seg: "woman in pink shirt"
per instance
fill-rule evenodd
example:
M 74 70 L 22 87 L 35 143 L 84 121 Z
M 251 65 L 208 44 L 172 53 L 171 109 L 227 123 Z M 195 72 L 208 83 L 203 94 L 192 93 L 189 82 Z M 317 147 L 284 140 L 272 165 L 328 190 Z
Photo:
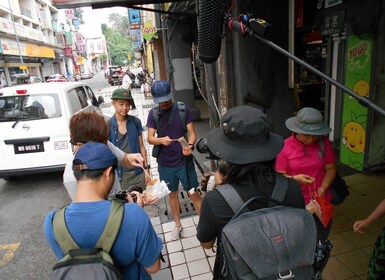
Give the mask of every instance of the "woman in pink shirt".
M 331 195 L 330 186 L 333 181 L 336 174 L 336 168 L 334 151 L 330 142 L 324 135 L 330 133 L 331 129 L 323 121 L 322 115 L 317 109 L 306 107 L 299 111 L 297 115 L 286 120 L 286 127 L 294 133 L 285 140 L 284 147 L 278 155 L 276 159 L 276 171 L 283 174 L 287 177 L 292 178 L 300 184 L 305 200 L 305 204 L 309 203 L 311 198 L 314 193 L 324 196 L 327 201 L 331 201 Z M 331 222 L 325 228 L 316 215 L 313 215 L 317 228 L 317 243 L 321 247 L 330 248 L 329 253 L 324 255 L 329 255 L 332 245 L 327 239 L 330 232 Z M 328 256 L 326 256 L 321 264 L 315 262 L 315 272 L 321 277 L 322 270 L 326 264 Z M 313 279 L 322 279 L 316 277 Z

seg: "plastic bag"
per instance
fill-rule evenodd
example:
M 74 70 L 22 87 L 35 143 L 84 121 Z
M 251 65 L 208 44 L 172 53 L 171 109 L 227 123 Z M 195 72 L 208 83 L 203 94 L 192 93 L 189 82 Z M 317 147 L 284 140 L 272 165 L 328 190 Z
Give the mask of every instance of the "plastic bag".
M 156 180 L 152 185 L 147 185 L 146 190 L 142 192 L 147 194 L 145 195 L 149 197 L 151 198 L 155 198 L 156 197 L 160 199 L 161 198 L 169 194 L 170 192 L 164 180 L 160 181 Z
M 332 202 L 327 201 L 324 196 L 319 196 L 317 193 L 314 197 L 314 199 L 318 204 L 320 208 L 320 212 L 319 213 L 315 212 L 315 213 L 318 217 L 324 226 L 326 228 L 332 218 L 334 213 L 334 209 L 332 204 L 330 203 Z

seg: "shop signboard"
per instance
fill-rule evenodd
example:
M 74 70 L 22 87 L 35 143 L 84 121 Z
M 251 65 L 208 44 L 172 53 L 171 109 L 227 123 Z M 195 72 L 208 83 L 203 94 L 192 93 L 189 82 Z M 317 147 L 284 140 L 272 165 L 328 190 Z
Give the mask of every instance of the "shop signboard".
M 135 9 L 128 9 L 129 20 L 130 24 L 140 24 L 141 22 L 140 11 Z
M 66 18 L 70 20 L 74 18 L 74 10 L 70 9 L 64 11 Z
M 368 113 L 368 109 L 346 93 L 344 93 L 343 100 L 342 125 L 342 137 L 340 147 L 340 161 L 344 164 L 358 171 L 363 171 L 364 165 L 364 156 L 366 145 L 366 134 Z M 345 86 L 362 97 L 369 97 L 370 90 L 372 50 L 373 42 L 371 38 L 364 40 L 352 35 L 348 37 L 346 60 Z
M 66 57 L 72 57 L 73 55 L 72 48 L 68 47 L 66 47 L 62 50 L 64 50 L 64 53 Z
M 142 37 L 148 42 L 153 38 L 158 39 L 157 30 L 156 26 L 153 25 L 152 21 L 146 21 L 141 29 Z
M 25 44 L 20 42 L 19 41 L 19 45 L 16 41 L 10 40 L 4 40 L 4 38 L 1 42 L 1 46 L 3 51 L 3 54 L 10 55 L 24 55 L 24 57 L 27 53 L 26 52 Z M 20 48 L 20 52 L 19 54 L 19 50 Z
M 321 26 L 320 24 L 321 34 L 324 36 L 331 34 L 336 34 L 340 33 L 344 31 L 345 23 L 345 12 L 346 11 L 342 10 L 337 12 L 325 14 L 322 19 Z
M 30 27 L 28 27 L 16 22 L 13 22 L 10 20 L 0 17 L 0 21 L 1 31 L 7 34 L 15 35 L 15 29 L 18 36 L 44 42 L 46 39 L 42 31 L 34 29 Z
M 47 58 L 55 58 L 55 54 L 53 49 L 51 48 L 34 45 L 30 44 L 26 44 L 25 46 L 26 52 L 26 56 L 34 57 Z
M 130 32 L 130 37 L 131 41 L 134 45 L 135 46 L 140 46 L 141 44 L 141 30 L 139 29 L 131 29 Z
M 46 29 L 50 28 L 51 25 L 49 11 L 48 13 L 48 8 L 40 8 L 39 11 L 40 16 L 41 26 L 42 29 Z

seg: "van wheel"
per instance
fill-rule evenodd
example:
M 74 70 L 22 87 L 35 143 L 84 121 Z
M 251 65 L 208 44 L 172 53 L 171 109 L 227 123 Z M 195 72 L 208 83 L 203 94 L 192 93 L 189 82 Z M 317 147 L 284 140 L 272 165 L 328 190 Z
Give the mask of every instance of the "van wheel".
M 7 181 L 12 182 L 17 180 L 17 176 L 10 176 L 2 178 Z

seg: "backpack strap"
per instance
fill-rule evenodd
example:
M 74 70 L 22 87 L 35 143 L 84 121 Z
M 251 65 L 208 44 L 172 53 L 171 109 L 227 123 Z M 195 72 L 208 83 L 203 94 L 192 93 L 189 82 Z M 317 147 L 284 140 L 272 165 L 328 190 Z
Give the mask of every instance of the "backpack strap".
M 68 206 L 64 207 L 54 214 L 53 221 L 53 229 L 56 240 L 60 247 L 64 255 L 68 254 L 69 250 L 74 249 L 79 249 L 79 247 L 70 234 L 66 225 L 65 218 L 65 211 L 67 207 Z
M 241 208 L 244 203 L 243 199 L 240 196 L 233 186 L 229 184 L 224 184 L 214 189 L 219 192 L 230 207 L 235 214 L 240 208 Z
M 177 102 L 178 110 L 179 112 L 182 123 L 182 124 L 185 134 L 187 133 L 186 120 L 186 114 L 185 107 L 185 103 L 178 101 Z
M 159 109 L 159 105 L 156 105 L 153 109 L 153 117 L 155 121 L 158 132 L 159 130 L 159 121 L 161 113 Z
M 270 198 L 266 196 L 256 196 L 251 198 L 245 203 L 233 186 L 229 184 L 225 184 L 215 189 L 220 193 L 230 207 L 235 214 L 242 208 L 242 212 L 245 207 L 252 201 L 256 199 L 261 198 L 269 199 L 268 203 L 268 207 L 273 207 L 282 203 L 286 195 L 288 187 L 288 180 L 284 176 L 277 174 L 276 177 L 276 181 L 273 192 Z
M 184 133 L 185 134 L 187 133 L 186 120 L 186 116 L 185 103 L 178 101 L 176 102 L 181 120 Z M 155 121 L 158 132 L 159 130 L 159 120 L 161 116 L 161 113 L 159 109 L 159 105 L 156 105 L 153 109 L 153 117 Z M 168 122 L 171 122 L 172 116 L 169 121 L 168 119 Z
M 281 203 L 284 201 L 288 187 L 288 179 L 282 175 L 278 174 L 276 174 L 276 181 L 273 192 L 271 196 L 272 201 L 271 199 L 268 203 L 269 208 L 270 207 L 273 207 L 277 205 L 277 200 L 280 204 Z
M 95 246 L 95 248 L 103 248 L 104 251 L 108 253 L 111 249 L 113 244 L 120 229 L 122 222 L 124 214 L 124 203 L 119 202 L 115 200 L 112 200 L 111 208 L 107 222 L 103 231 L 100 237 Z
M 127 115 L 128 119 L 132 120 L 137 130 L 138 133 L 139 131 L 139 126 L 138 119 L 136 117 L 131 115 Z
M 122 221 L 124 214 L 124 204 L 114 200 L 112 200 L 111 208 L 107 222 L 105 227 L 99 239 L 96 244 L 95 248 L 102 248 L 105 252 L 109 253 L 119 231 Z M 55 237 L 64 255 L 68 254 L 70 250 L 75 249 L 80 249 L 77 243 L 73 239 L 67 228 L 65 220 L 65 213 L 66 207 L 64 207 L 54 214 L 53 221 L 53 228 Z
M 323 156 L 325 156 L 325 144 L 323 140 L 323 136 L 320 136 L 319 138 L 319 142 Z

